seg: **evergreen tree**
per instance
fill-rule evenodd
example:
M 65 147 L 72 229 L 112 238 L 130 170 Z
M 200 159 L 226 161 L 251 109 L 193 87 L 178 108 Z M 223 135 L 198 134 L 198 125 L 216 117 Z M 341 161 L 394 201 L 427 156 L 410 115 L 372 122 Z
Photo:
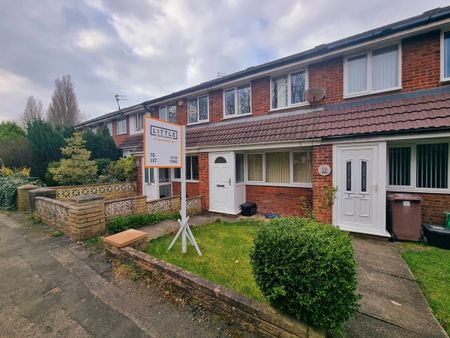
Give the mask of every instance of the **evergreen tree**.
M 69 185 L 86 184 L 94 182 L 97 176 L 97 165 L 95 161 L 90 160 L 91 152 L 84 147 L 86 143 L 80 132 L 75 132 L 72 137 L 67 139 L 67 145 L 60 150 L 65 158 L 61 159 L 59 167 L 53 167 L 49 168 L 49 172 L 53 175 L 53 180 L 62 185 Z
M 86 148 L 91 151 L 92 159 L 109 159 L 114 161 L 121 157 L 122 154 L 120 149 L 116 146 L 113 139 L 110 135 L 108 129 L 105 127 L 100 129 L 95 133 L 90 129 L 88 129 L 83 132 L 83 137 L 86 142 Z
M 16 168 L 28 166 L 29 167 L 31 163 L 31 149 L 24 130 L 18 126 L 15 122 L 2 122 L 0 125 L 0 166 L 4 166 Z

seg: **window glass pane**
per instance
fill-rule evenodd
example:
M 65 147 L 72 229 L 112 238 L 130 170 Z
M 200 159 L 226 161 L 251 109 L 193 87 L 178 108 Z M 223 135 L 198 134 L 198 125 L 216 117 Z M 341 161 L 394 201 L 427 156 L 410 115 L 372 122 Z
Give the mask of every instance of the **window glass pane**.
M 117 132 L 118 134 L 122 134 L 127 133 L 127 123 L 126 119 L 122 119 L 117 122 Z
M 411 147 L 399 147 L 395 148 L 389 148 L 389 185 L 409 186 L 411 183 Z
M 389 89 L 390 88 L 398 87 L 399 75 L 399 55 L 398 46 L 393 46 L 373 51 L 372 58 L 372 89 L 375 90 Z
M 159 119 L 166 121 L 168 120 L 167 106 L 164 106 L 159 108 Z
M 160 195 L 160 199 L 161 198 L 171 197 L 171 184 L 164 184 L 159 186 Z
M 448 145 L 446 142 L 441 144 L 418 144 L 416 150 L 417 154 L 417 187 L 426 188 L 448 188 Z
M 266 181 L 270 183 L 289 183 L 290 179 L 289 178 L 289 174 L 290 170 L 289 165 L 289 152 L 281 152 L 277 153 L 266 153 Z
M 199 179 L 198 166 L 198 156 L 193 156 L 191 157 L 192 169 L 192 178 L 193 180 L 197 180 Z
M 250 106 L 251 108 L 250 98 L 251 94 L 250 93 L 250 88 L 249 86 L 247 87 L 239 88 L 238 91 L 238 98 L 239 114 L 250 114 L 251 111 Z
M 145 183 L 154 183 L 154 169 L 152 168 L 145 168 L 144 171 Z
M 352 187 L 352 172 L 351 174 L 352 168 L 352 163 L 351 161 L 347 161 L 346 164 L 346 191 L 351 191 Z
M 249 154 L 247 157 L 247 170 L 248 180 L 251 181 L 263 181 L 263 155 L 261 154 Z
M 208 98 L 207 96 L 203 96 L 198 98 L 199 112 L 199 121 L 202 120 L 200 121 L 208 120 Z
M 175 168 L 174 171 L 174 178 L 176 179 L 180 179 L 181 177 L 181 169 L 179 168 Z
M 144 170 L 144 181 L 145 183 L 149 183 L 149 174 L 148 170 L 150 169 L 146 168 Z
M 244 155 L 242 154 L 236 154 L 235 157 L 235 161 L 236 179 L 236 183 L 239 183 L 244 181 Z
M 272 108 L 278 108 L 287 106 L 287 75 L 285 75 L 280 77 L 272 79 Z
M 361 192 L 367 192 L 367 161 L 361 161 Z
M 168 121 L 174 123 L 178 122 L 177 121 L 176 116 L 176 105 L 172 105 L 168 107 Z
M 160 183 L 169 182 L 171 181 L 170 176 L 170 170 L 167 168 L 159 168 L 159 181 Z
M 150 177 L 150 183 L 155 183 L 155 173 L 154 168 L 149 168 L 148 171 L 149 169 Z
M 192 157 L 188 156 L 186 158 L 186 178 L 187 180 L 191 180 L 192 178 L 192 171 L 191 162 L 191 158 Z
M 137 114 L 135 117 L 135 130 L 138 131 L 143 129 L 143 120 L 144 114 Z
M 222 164 L 227 163 L 226 159 L 224 157 L 220 156 L 216 158 L 214 162 L 216 164 Z
M 444 52 L 443 50 L 444 56 L 444 77 L 446 78 L 450 77 L 450 32 L 446 32 L 444 35 Z
M 304 97 L 305 87 L 305 71 L 297 73 L 291 75 L 291 103 L 293 104 L 300 103 L 305 101 Z
M 293 181 L 297 183 L 308 183 L 312 182 L 312 169 L 311 152 L 294 152 L 293 155 Z
M 112 128 L 112 124 L 110 121 L 108 124 L 107 122 L 107 127 L 108 131 L 111 136 L 113 135 Z
M 361 56 L 358 56 L 347 59 L 347 80 L 346 78 L 347 92 L 348 94 L 362 92 L 367 90 L 367 58 L 366 54 Z
M 198 122 L 197 107 L 197 99 L 190 99 L 188 102 L 189 124 L 190 123 L 194 123 Z
M 235 90 L 233 89 L 231 90 L 229 90 L 225 91 L 225 114 L 226 116 L 235 114 Z

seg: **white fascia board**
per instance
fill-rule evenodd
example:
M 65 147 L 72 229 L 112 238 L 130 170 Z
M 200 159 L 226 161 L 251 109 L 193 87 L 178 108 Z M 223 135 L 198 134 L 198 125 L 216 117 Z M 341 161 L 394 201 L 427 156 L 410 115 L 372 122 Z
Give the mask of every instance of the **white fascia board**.
M 420 132 L 422 133 L 408 134 L 400 134 L 388 136 L 387 135 L 381 136 L 374 136 L 360 137 L 340 139 L 326 140 L 322 140 L 320 144 L 340 144 L 357 143 L 372 142 L 395 141 L 404 141 L 421 139 L 440 138 L 450 138 L 450 132 L 438 132 L 432 133 L 430 130 L 428 133 Z

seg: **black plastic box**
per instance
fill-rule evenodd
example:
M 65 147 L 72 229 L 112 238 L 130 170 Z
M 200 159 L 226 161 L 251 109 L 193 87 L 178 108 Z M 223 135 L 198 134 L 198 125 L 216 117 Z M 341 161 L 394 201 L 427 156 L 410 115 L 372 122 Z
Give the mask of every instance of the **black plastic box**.
M 251 216 L 256 214 L 257 212 L 257 207 L 256 203 L 252 202 L 247 202 L 240 205 L 241 209 L 241 215 L 244 216 Z
M 431 224 L 423 224 L 423 236 L 424 242 L 432 246 L 444 249 L 450 249 L 450 229 L 445 227 L 440 226 Z

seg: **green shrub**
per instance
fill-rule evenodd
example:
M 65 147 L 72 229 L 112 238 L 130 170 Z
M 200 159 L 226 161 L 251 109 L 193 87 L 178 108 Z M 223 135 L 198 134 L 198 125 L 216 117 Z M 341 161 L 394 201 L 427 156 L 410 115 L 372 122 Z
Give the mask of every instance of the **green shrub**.
M 137 166 L 136 159 L 132 156 L 121 158 L 114 162 L 110 163 L 107 167 L 107 174 L 113 178 L 119 181 L 137 181 Z
M 97 176 L 104 175 L 107 173 L 107 169 L 108 165 L 113 161 L 107 158 L 97 158 L 99 159 L 94 159 L 97 165 Z
M 169 213 L 157 213 L 134 215 L 122 216 L 114 219 L 107 224 L 107 230 L 108 234 L 112 234 L 131 229 L 139 228 L 143 226 L 157 223 L 166 220 L 176 220 L 180 218 L 179 212 L 171 212 Z
M 10 175 L 6 176 L 0 176 L 0 210 L 16 210 L 17 188 L 22 185 L 27 184 L 39 184 L 38 180 L 26 176 L 19 172 L 20 173 L 14 173 Z
M 344 322 L 353 316 L 359 307 L 358 302 L 360 297 L 356 292 L 357 283 L 356 272 L 356 265 L 350 236 L 332 225 L 320 224 L 312 220 L 296 218 L 279 218 L 271 221 L 263 225 L 258 232 L 250 255 L 253 273 L 257 284 L 268 301 L 274 306 L 313 326 L 331 331 L 341 329 Z

